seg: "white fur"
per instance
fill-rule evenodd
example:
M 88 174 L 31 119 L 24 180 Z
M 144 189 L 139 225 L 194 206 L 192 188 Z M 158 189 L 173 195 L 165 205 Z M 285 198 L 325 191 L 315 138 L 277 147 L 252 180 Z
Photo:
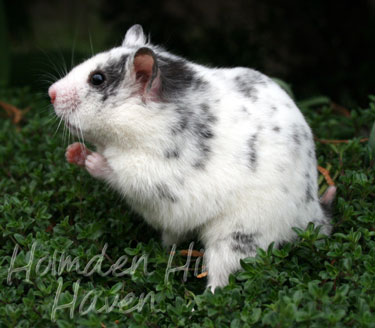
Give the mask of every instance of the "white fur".
M 127 32 L 125 36 L 124 40 L 122 44 L 123 47 L 140 47 L 146 44 L 147 40 L 140 25 L 133 25 Z
M 330 229 L 317 197 L 318 192 L 316 163 L 312 133 L 298 108 L 286 93 L 270 79 L 260 75 L 266 82 L 256 86 L 258 98 L 254 101 L 240 94 L 235 85 L 235 77 L 241 74 L 261 74 L 245 68 L 213 69 L 187 62 L 188 67 L 208 83 L 209 89 L 186 93 L 183 99 L 168 103 L 151 101 L 133 93 L 135 83 L 130 59 L 128 63 L 126 77 L 118 87 L 120 91 L 109 100 L 103 103 L 100 95 L 89 91 L 88 76 L 96 67 L 124 54 L 132 57 L 136 49 L 146 44 L 146 39 L 138 27 L 128 30 L 122 47 L 99 54 L 73 69 L 68 75 L 52 86 L 57 92 L 55 112 L 69 123 L 73 132 L 91 142 L 97 146 L 97 153 L 86 159 L 86 168 L 94 176 L 102 178 L 119 191 L 136 211 L 142 215 L 149 224 L 163 232 L 163 245 L 168 246 L 183 239 L 188 232 L 196 231 L 206 247 L 205 259 L 209 272 L 208 284 L 213 288 L 226 285 L 229 274 L 240 268 L 239 259 L 256 253 L 251 249 L 245 254 L 232 250 L 236 231 L 253 237 L 255 246 L 266 248 L 273 240 L 276 244 L 294 239 L 293 227 L 305 228 L 309 220 L 323 225 L 323 232 L 329 233 Z M 192 166 L 197 157 L 197 149 L 189 132 L 171 137 L 170 128 L 179 119 L 174 110 L 178 101 L 188 105 L 195 115 L 200 115 L 197 109 L 203 101 L 208 103 L 217 120 L 212 126 L 214 137 L 209 140 L 211 150 L 209 159 L 202 170 Z M 249 137 L 256 133 L 256 171 L 249 168 Z M 165 159 L 165 150 L 177 144 L 181 152 L 179 159 Z M 175 199 L 161 199 L 155 186 L 166 186 Z M 314 200 L 306 202 L 306 175 L 307 171 L 312 182 L 311 190 Z M 156 52 L 172 58 L 176 57 L 152 45 L 147 45 Z M 299 139 L 300 145 L 293 138 L 293 133 L 296 129 Z M 273 112 L 272 106 L 277 107 L 277 112 Z M 272 128 L 279 128 L 278 133 Z

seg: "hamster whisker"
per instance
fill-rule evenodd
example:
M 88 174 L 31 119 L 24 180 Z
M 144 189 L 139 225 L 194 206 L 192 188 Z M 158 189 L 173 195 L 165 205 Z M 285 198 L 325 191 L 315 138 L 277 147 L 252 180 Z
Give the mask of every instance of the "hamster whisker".
M 46 122 L 54 124 L 57 122 L 58 118 L 53 113 L 49 112 L 48 115 L 48 121 Z M 44 110 L 42 108 L 42 112 L 45 111 L 46 107 Z M 56 134 L 55 132 L 53 136 L 57 135 Z
M 47 52 L 40 48 L 38 49 L 44 54 L 48 61 L 47 65 L 48 63 L 54 72 L 55 71 L 57 76 L 56 80 L 54 82 L 63 77 L 67 74 L 67 71 L 65 67 L 65 74 L 64 71 L 64 67 L 59 68 L 55 61 L 49 56 Z M 60 52 L 60 61 L 65 61 L 60 50 Z
M 54 138 L 57 133 L 60 127 L 63 120 L 63 119 L 61 116 L 57 127 L 55 131 L 53 137 L 54 135 Z
M 79 118 L 77 116 L 77 119 L 75 121 L 75 125 L 78 129 L 77 137 L 78 137 L 80 143 L 84 144 L 84 139 L 81 126 Z
M 94 52 L 92 40 L 90 31 L 88 31 L 89 36 L 89 40 L 91 52 L 91 55 L 94 56 Z
M 76 46 L 77 32 L 76 35 L 75 35 L 72 47 L 71 57 L 71 61 L 70 65 L 71 65 L 70 69 L 72 69 L 74 66 L 74 55 Z
M 50 110 L 51 106 L 50 104 L 47 104 L 43 106 L 39 109 L 40 113 L 42 113 L 43 114 L 47 112 L 48 116 L 50 116 L 50 118 L 52 118 L 56 120 L 58 119 L 54 113 L 54 112 Z
M 64 56 L 62 54 L 62 52 L 60 56 L 62 60 L 61 64 L 62 62 L 62 66 L 63 76 L 64 76 L 68 74 L 68 70 L 66 62 Z
M 63 143 L 66 144 L 66 140 L 67 132 L 66 133 L 67 128 L 65 124 L 63 126 L 63 134 L 62 132 Z
M 44 72 L 38 71 L 40 72 L 34 72 L 35 79 L 38 81 L 40 86 L 44 89 L 48 89 L 49 86 L 54 83 L 58 80 L 58 76 L 49 72 Z
M 50 73 L 47 73 L 43 74 L 38 74 L 37 76 L 39 80 L 39 81 L 43 82 L 47 84 L 48 82 L 48 87 L 51 83 L 52 84 L 58 80 L 59 79 L 58 76 L 54 75 Z
M 78 117 L 78 121 L 79 131 L 82 138 L 82 143 L 85 144 L 84 138 L 81 126 L 81 123 Z
M 58 49 L 59 59 L 60 57 L 61 69 L 61 73 L 63 74 L 60 74 L 62 78 L 63 77 L 66 76 L 68 73 L 67 67 L 66 63 L 65 58 L 61 49 L 61 48 L 58 47 L 58 45 L 57 44 Z

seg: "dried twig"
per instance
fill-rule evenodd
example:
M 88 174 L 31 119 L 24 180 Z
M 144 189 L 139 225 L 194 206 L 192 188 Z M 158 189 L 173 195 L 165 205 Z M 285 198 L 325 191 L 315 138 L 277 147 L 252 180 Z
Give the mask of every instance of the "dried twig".
M 315 138 L 315 141 L 318 142 L 325 144 L 345 144 L 349 143 L 350 140 L 331 140 Z M 365 142 L 366 142 L 370 139 L 366 138 L 363 138 L 358 141 L 362 143 Z
M 201 252 L 196 250 L 190 250 L 192 251 L 186 250 L 181 250 L 180 253 L 180 255 L 185 256 L 189 256 L 189 255 L 193 257 L 201 257 L 205 254 Z
M 331 101 L 331 106 L 332 110 L 346 117 L 350 117 L 350 111 L 346 108 L 336 103 L 332 102 Z
M 16 124 L 17 124 L 22 120 L 24 116 L 30 109 L 30 107 L 25 108 L 27 109 L 21 110 L 14 106 L 10 104 L 3 102 L 0 101 L 0 106 L 6 111 L 7 115 L 11 118 L 13 123 Z
M 47 232 L 53 232 L 53 230 L 56 225 L 56 223 L 52 223 L 44 230 Z
M 208 273 L 207 271 L 203 272 L 201 274 L 197 275 L 197 278 L 200 279 L 205 277 L 209 274 Z
M 319 171 L 324 177 L 329 186 L 334 186 L 335 184 L 331 177 L 330 176 L 329 171 L 326 169 L 320 166 L 318 166 L 318 169 Z

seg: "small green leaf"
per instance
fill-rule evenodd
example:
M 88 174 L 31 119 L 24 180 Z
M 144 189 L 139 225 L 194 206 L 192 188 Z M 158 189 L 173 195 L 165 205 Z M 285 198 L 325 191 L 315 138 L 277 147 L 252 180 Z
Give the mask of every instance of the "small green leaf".
M 111 295 L 115 295 L 116 294 L 122 289 L 123 285 L 123 283 L 121 282 L 116 283 L 112 288 L 111 288 L 109 292 Z
M 375 121 L 374 122 L 370 133 L 368 145 L 371 155 L 371 158 L 374 159 L 375 159 Z
M 318 97 L 314 97 L 301 101 L 300 101 L 297 103 L 298 107 L 306 109 L 307 108 L 315 107 L 320 106 L 328 105 L 330 104 L 330 100 L 328 97 L 322 96 L 316 96 Z

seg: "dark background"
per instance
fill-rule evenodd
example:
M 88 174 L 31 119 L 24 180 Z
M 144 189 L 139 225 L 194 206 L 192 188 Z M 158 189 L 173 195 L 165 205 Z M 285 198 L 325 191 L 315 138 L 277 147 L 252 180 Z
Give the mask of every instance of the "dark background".
M 34 90 L 46 93 L 49 84 L 66 69 L 97 52 L 119 45 L 128 27 L 135 23 L 142 24 L 146 33 L 150 33 L 153 43 L 161 44 L 171 51 L 197 62 L 214 66 L 246 66 L 258 69 L 270 76 L 280 78 L 289 83 L 298 99 L 324 94 L 344 106 L 367 106 L 369 94 L 374 94 L 375 62 L 374 58 L 375 38 L 375 1 L 329 1 L 325 0 L 304 1 L 210 0 L 206 1 L 146 0 L 117 1 L 113 0 L 101 1 L 29 1 L 25 0 L 9 1 L 0 0 L 0 70 L 3 85 L 14 86 L 28 85 Z

